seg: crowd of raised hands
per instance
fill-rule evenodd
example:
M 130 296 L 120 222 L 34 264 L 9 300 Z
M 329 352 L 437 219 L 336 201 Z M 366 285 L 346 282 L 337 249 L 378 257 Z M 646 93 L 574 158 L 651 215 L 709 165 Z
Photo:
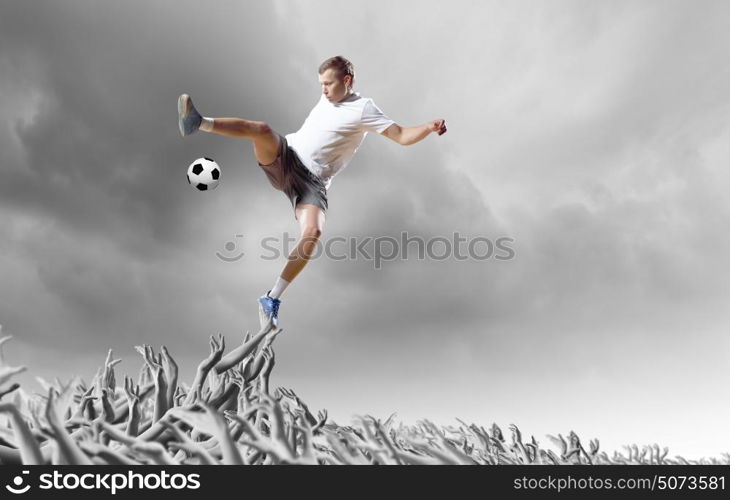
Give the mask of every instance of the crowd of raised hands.
M 355 426 L 341 426 L 329 420 L 326 410 L 314 416 L 294 390 L 280 387 L 270 391 L 269 381 L 275 362 L 273 340 L 282 332 L 261 316 L 261 330 L 252 336 L 248 332 L 240 345 L 226 354 L 224 336 L 210 337 L 210 353 L 200 363 L 191 386 L 178 381 L 178 366 L 165 345 L 157 353 L 148 345 L 136 347 L 144 362 L 136 380 L 125 375 L 122 387 L 117 385 L 115 366 L 122 360 L 114 359 L 111 350 L 90 384 L 77 377 L 64 384 L 57 379 L 53 384 L 38 378 L 45 392 L 29 396 L 11 377 L 25 370 L 24 366 L 9 366 L 2 355 L 2 345 L 12 337 L 0 337 L 0 424 L 0 462 L 4 464 L 114 464 L 129 465 L 152 464 L 166 465 L 187 464 L 301 464 L 305 465 L 356 464 L 466 464 L 729 464 L 730 455 L 723 460 L 688 461 L 681 457 L 667 459 L 668 449 L 657 446 L 626 446 L 627 454 L 599 452 L 599 440 L 591 440 L 587 451 L 576 434 L 548 436 L 557 449 L 542 449 L 534 437 L 525 443 L 517 426 L 510 425 L 511 439 L 506 439 L 496 423 L 489 430 L 457 420 L 461 426 L 440 427 L 425 419 L 414 425 L 395 424 L 392 415 L 383 421 L 370 416 L 356 417 Z

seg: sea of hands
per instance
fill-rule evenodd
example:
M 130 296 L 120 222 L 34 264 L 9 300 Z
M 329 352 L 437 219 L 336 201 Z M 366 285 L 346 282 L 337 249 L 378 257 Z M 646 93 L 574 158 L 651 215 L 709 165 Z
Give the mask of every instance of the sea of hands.
M 590 440 L 587 451 L 576 434 L 548 436 L 557 449 L 542 449 L 534 437 L 524 443 L 519 428 L 510 424 L 511 438 L 509 442 L 495 423 L 488 429 L 458 420 L 460 427 L 439 427 L 425 418 L 414 425 L 394 425 L 393 414 L 384 421 L 368 415 L 356 418 L 359 426 L 342 426 L 329 419 L 325 409 L 315 416 L 292 389 L 279 387 L 270 392 L 269 381 L 275 362 L 273 341 L 281 332 L 259 310 L 261 329 L 253 337 L 248 331 L 242 343 L 226 355 L 224 336 L 210 337 L 210 354 L 200 362 L 191 385 L 178 382 L 178 366 L 164 345 L 157 354 L 149 345 L 135 347 L 144 360 L 136 382 L 125 375 L 123 388 L 117 387 L 114 368 L 121 360 L 113 358 L 111 350 L 89 386 L 77 376 L 64 385 L 58 378 L 53 384 L 37 377 L 46 393 L 29 395 L 10 379 L 27 368 L 7 365 L 2 355 L 2 345 L 13 337 L 0 337 L 0 420 L 4 417 L 8 425 L 0 426 L 0 464 L 109 464 L 128 465 L 151 464 L 166 465 L 189 464 L 299 464 L 303 465 L 358 464 L 430 465 L 447 464 L 471 465 L 482 464 L 730 464 L 730 454 L 720 459 L 687 460 L 681 457 L 667 458 L 668 449 L 657 446 L 625 446 L 627 454 L 599 452 L 599 440 Z

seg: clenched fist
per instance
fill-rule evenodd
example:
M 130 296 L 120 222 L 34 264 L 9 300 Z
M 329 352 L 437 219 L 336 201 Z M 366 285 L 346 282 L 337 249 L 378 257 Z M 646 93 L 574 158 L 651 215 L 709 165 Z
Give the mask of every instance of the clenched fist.
M 428 127 L 430 131 L 439 133 L 437 135 L 442 135 L 447 131 L 446 124 L 444 119 L 438 119 L 428 123 Z

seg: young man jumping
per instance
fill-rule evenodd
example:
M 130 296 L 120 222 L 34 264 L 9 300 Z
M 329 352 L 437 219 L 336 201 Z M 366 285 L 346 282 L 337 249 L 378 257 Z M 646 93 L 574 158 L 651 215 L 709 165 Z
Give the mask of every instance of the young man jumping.
M 246 138 L 252 141 L 257 161 L 274 188 L 285 193 L 292 203 L 295 217 L 300 226 L 300 237 L 283 270 L 271 290 L 257 300 L 267 317 L 278 329 L 278 311 L 281 303 L 280 296 L 308 262 L 323 231 L 327 207 L 327 193 L 333 177 L 349 163 L 368 132 L 377 132 L 402 145 L 410 145 L 420 141 L 434 131 L 441 135 L 447 131 L 444 119 L 431 121 L 419 126 L 402 127 L 386 116 L 372 100 L 353 91 L 355 76 L 354 65 L 341 55 L 327 59 L 321 64 L 318 71 L 322 92 L 320 99 L 297 132 L 282 136 L 270 128 L 267 123 L 236 118 L 213 118 L 200 116 L 189 95 L 183 93 L 178 100 L 179 127 L 182 135 L 187 136 L 198 130 L 238 138 Z

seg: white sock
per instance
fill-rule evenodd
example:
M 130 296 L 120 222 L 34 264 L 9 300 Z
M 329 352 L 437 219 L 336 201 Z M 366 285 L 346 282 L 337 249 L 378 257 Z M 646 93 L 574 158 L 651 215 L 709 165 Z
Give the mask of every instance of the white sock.
M 278 277 L 274 286 L 269 294 L 269 298 L 270 297 L 278 299 L 290 283 L 290 282 L 280 277 Z
M 213 129 L 214 119 L 209 117 L 202 117 L 202 120 L 200 124 L 199 129 L 206 132 L 211 132 Z

